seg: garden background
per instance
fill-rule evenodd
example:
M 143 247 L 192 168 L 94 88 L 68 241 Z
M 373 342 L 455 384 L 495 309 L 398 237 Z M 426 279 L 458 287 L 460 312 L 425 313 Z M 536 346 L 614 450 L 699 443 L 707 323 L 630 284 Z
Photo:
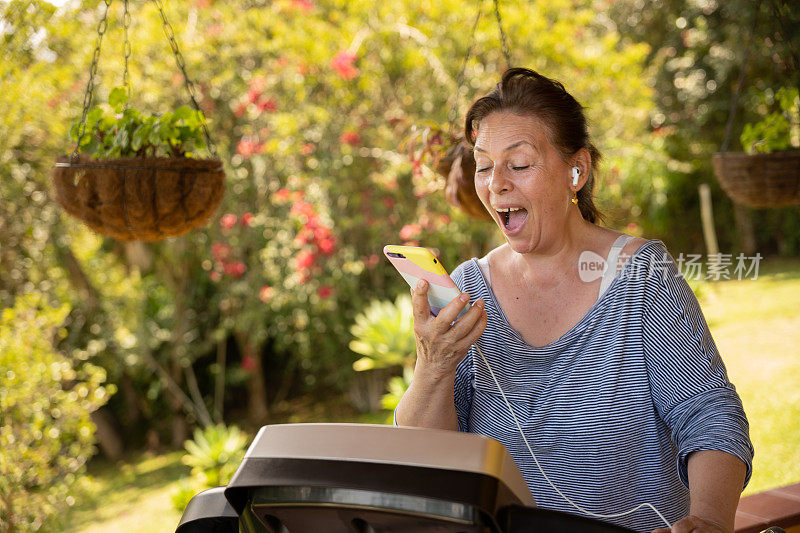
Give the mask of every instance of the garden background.
M 386 421 L 387 409 L 410 377 L 402 372 L 413 356 L 403 298 L 409 289 L 380 255 L 384 243 L 417 243 L 437 250 L 450 268 L 499 244 L 501 236 L 491 224 L 471 219 L 445 201 L 444 180 L 435 173 L 423 148 L 436 144 L 436 127 L 459 130 L 468 103 L 493 87 L 506 67 L 492 3 L 443 0 L 427 5 L 397 0 L 170 1 L 164 4 L 228 177 L 225 199 L 206 227 L 159 243 L 122 243 L 101 237 L 62 212 L 52 197 L 50 177 L 56 155 L 72 152 L 69 129 L 79 118 L 104 1 L 69 2 L 59 6 L 35 0 L 0 1 L 0 394 L 0 530 L 120 528 L 101 509 L 112 504 L 123 514 L 179 512 L 163 500 L 174 496 L 177 509 L 189 494 L 224 481 L 249 436 L 262 424 L 292 421 Z M 707 280 L 693 284 L 753 424 L 758 463 L 750 491 L 800 481 L 800 401 L 796 385 L 800 377 L 800 211 L 795 208 L 753 210 L 733 206 L 712 175 L 710 156 L 720 148 L 745 54 L 750 55 L 733 130 L 733 150 L 744 125 L 773 111 L 778 88 L 800 86 L 798 15 L 790 2 L 730 0 L 551 0 L 500 4 L 512 62 L 560 80 L 585 106 L 603 162 L 596 190 L 608 226 L 642 237 L 663 239 L 673 255 L 706 252 L 700 220 L 699 184 L 710 185 L 720 251 L 765 256 L 759 280 Z M 131 1 L 129 72 L 133 107 L 162 114 L 189 101 L 154 2 Z M 123 82 L 122 0 L 111 3 L 95 84 L 97 103 Z M 191 448 L 181 451 L 195 428 L 207 428 Z M 133 519 L 123 528 L 146 531 L 149 527 Z M 470 32 L 479 6 L 483 13 L 473 37 Z

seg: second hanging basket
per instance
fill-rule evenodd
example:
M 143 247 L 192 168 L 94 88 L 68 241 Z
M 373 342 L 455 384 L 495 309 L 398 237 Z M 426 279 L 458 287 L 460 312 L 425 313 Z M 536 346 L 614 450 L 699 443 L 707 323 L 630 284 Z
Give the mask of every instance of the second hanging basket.
M 127 158 L 108 160 L 96 160 L 83 156 L 75 158 L 66 155 L 58 158 L 53 174 L 53 182 L 57 201 L 69 214 L 80 219 L 100 234 L 123 241 L 141 240 L 150 242 L 182 235 L 194 228 L 203 225 L 214 212 L 223 198 L 225 174 L 220 159 L 161 158 Z
M 742 205 L 755 208 L 775 208 L 800 205 L 800 150 L 763 154 L 752 154 L 733 152 L 716 153 L 712 158 L 713 168 L 722 188 L 733 201 Z

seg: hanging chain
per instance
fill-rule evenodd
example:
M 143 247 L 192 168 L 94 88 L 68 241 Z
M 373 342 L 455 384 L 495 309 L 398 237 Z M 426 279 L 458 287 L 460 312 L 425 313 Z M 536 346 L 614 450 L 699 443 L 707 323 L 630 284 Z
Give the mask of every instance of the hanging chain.
M 179 50 L 175 37 L 174 31 L 166 17 L 162 7 L 161 0 L 152 0 L 159 12 L 164 30 L 166 36 L 168 40 L 177 64 L 183 75 L 185 84 L 192 103 L 195 109 L 200 112 L 203 117 L 202 127 L 210 153 L 214 158 L 218 157 L 215 147 L 212 142 L 207 128 L 205 115 L 199 106 L 196 99 L 194 86 L 186 72 L 186 67 L 184 59 Z
M 131 54 L 131 46 L 128 35 L 131 18 L 129 10 L 129 4 L 128 0 L 124 0 L 123 26 L 124 36 L 124 45 L 123 49 L 124 53 L 124 62 L 123 85 L 127 93 L 127 99 L 125 105 L 125 109 L 127 109 L 130 102 L 131 88 L 130 89 L 128 69 L 129 58 Z
M 751 53 L 751 45 L 755 36 L 759 21 L 759 16 L 762 0 L 758 0 L 755 9 L 755 15 L 752 27 L 744 48 L 744 57 L 742 61 L 737 83 L 737 88 L 732 98 L 723 141 L 720 151 L 724 153 L 728 150 L 730 144 L 737 106 L 744 84 L 744 80 Z
M 85 134 L 87 115 L 92 102 L 94 86 L 94 80 L 97 70 L 98 63 L 103 36 L 107 28 L 107 20 L 108 10 L 112 0 L 104 0 L 105 8 L 102 17 L 97 26 L 97 33 L 98 37 L 90 68 L 90 74 L 84 97 L 82 113 L 77 132 L 77 142 L 72 155 L 73 159 L 78 157 L 78 153 L 81 141 Z
M 499 8 L 499 0 L 494 0 L 494 9 L 501 38 L 502 46 L 502 51 L 506 61 L 507 67 L 511 68 L 510 49 L 507 37 L 505 33 L 503 28 L 501 16 Z
M 458 113 L 458 106 L 465 78 L 467 64 L 472 52 L 475 42 L 476 31 L 482 14 L 481 1 L 479 0 L 477 14 L 473 26 L 466 54 L 463 60 L 459 74 L 456 83 L 457 89 L 455 95 L 453 104 L 448 118 L 449 128 L 449 132 L 451 136 Z

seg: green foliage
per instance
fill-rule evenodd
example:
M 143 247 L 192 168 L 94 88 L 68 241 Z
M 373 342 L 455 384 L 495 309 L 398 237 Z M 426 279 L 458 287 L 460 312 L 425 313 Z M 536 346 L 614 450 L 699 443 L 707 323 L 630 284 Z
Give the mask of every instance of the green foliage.
M 758 122 L 745 124 L 740 140 L 745 150 L 752 153 L 770 153 L 774 151 L 788 150 L 792 145 L 792 135 L 793 123 L 795 129 L 800 128 L 800 104 L 798 100 L 798 89 L 793 87 L 784 87 L 779 89 L 774 99 L 779 106 L 779 110 L 771 113 Z M 797 132 L 795 132 L 795 146 L 799 145 Z
M 194 432 L 194 438 L 185 442 L 186 453 L 181 461 L 192 469 L 190 479 L 184 481 L 179 489 L 172 497 L 173 504 L 177 510 L 182 511 L 190 499 L 198 492 L 210 488 L 227 485 L 243 458 L 248 443 L 249 437 L 236 426 L 226 426 L 222 424 L 218 424 L 201 429 L 197 428 Z
M 61 511 L 75 502 L 73 493 L 84 471 L 86 462 L 94 452 L 94 427 L 89 414 L 105 403 L 114 390 L 113 386 L 104 387 L 105 370 L 91 365 L 83 365 L 77 370 L 73 362 L 54 348 L 54 343 L 66 334 L 62 326 L 69 311 L 69 306 L 52 307 L 41 294 L 33 292 L 17 297 L 13 307 L 3 309 L 0 318 L 0 524 L 17 531 L 36 531 L 57 518 Z
M 394 411 L 413 380 L 413 367 L 404 367 L 402 376 L 393 376 L 388 383 L 388 392 L 382 397 L 382 407 L 387 410 Z M 390 422 L 394 419 L 391 415 L 388 420 Z
M 189 387 L 193 370 L 201 397 L 191 393 L 192 402 L 211 405 L 215 378 L 226 377 L 224 409 L 241 412 L 244 386 L 256 381 L 246 346 L 261 358 L 269 403 L 294 395 L 346 388 L 352 375 L 349 326 L 370 301 L 407 291 L 407 287 L 380 255 L 383 244 L 413 241 L 439 250 L 443 262 L 452 268 L 470 257 L 482 255 L 503 240 L 494 225 L 472 221 L 444 201 L 444 181 L 397 142 L 426 121 L 446 127 L 454 101 L 462 117 L 470 100 L 494 86 L 505 66 L 494 18 L 483 16 L 472 43 L 469 34 L 476 8 L 455 0 L 420 6 L 399 0 L 250 3 L 180 2 L 165 6 L 221 156 L 228 181 L 220 218 L 206 228 L 168 242 L 143 245 L 137 251 L 149 261 L 132 261 L 131 247 L 100 238 L 63 215 L 49 198 L 49 177 L 54 156 L 71 150 L 68 129 L 80 117 L 82 93 L 95 41 L 88 38 L 103 7 L 95 2 L 69 3 L 58 9 L 40 0 L 16 0 L 0 4 L 4 44 L 0 68 L 0 198 L 0 263 L 0 301 L 6 303 L 32 287 L 73 306 L 60 347 L 108 370 L 109 380 L 129 385 L 131 394 L 114 396 L 110 406 L 130 435 L 145 435 L 150 428 L 165 436 L 178 416 L 191 417 L 146 356 L 153 356 L 180 386 Z M 670 162 L 645 128 L 652 109 L 652 91 L 642 65 L 649 48 L 624 40 L 595 0 L 545 2 L 502 4 L 513 64 L 529 66 L 560 80 L 588 108 L 593 136 L 611 168 L 617 166 L 612 188 L 597 187 L 606 202 L 620 206 L 619 221 L 654 206 L 664 213 L 666 185 L 649 186 Z M 186 95 L 152 2 L 135 6 L 129 33 L 133 52 L 128 62 L 132 101 L 125 111 L 123 92 L 104 88 L 122 75 L 122 49 L 108 44 L 121 37 L 122 4 L 113 3 L 98 69 L 95 94 L 110 105 L 91 117 L 95 126 L 114 120 L 101 139 L 89 134 L 82 142 L 119 152 L 139 134 L 143 144 L 153 133 L 134 109 L 151 109 L 162 121 Z M 241 352 L 228 350 L 226 363 L 218 365 L 211 352 L 235 336 Z M 96 301 L 86 295 L 71 255 L 93 288 Z M 460 92 L 456 84 L 465 52 L 473 47 Z M 172 134 L 165 134 L 164 154 L 176 147 Z
M 646 43 L 649 47 L 644 71 L 653 89 L 654 108 L 648 111 L 653 147 L 661 146 L 657 152 L 648 154 L 623 143 L 623 158 L 628 167 L 650 166 L 652 172 L 626 172 L 626 166 L 618 166 L 624 191 L 631 185 L 635 195 L 621 195 L 622 205 L 629 203 L 628 219 L 633 218 L 647 237 L 663 239 L 671 250 L 703 251 L 698 185 L 708 183 L 712 189 L 715 222 L 720 249 L 734 253 L 740 250 L 733 204 L 719 186 L 711 164 L 712 154 L 719 151 L 725 138 L 733 95 L 737 93 L 741 68 L 747 68 L 732 131 L 739 133 L 740 124 L 758 122 L 770 112 L 763 104 L 764 95 L 771 95 L 773 87 L 800 87 L 800 66 L 796 52 L 800 47 L 800 13 L 788 2 L 753 2 L 749 0 L 731 0 L 724 2 L 688 2 L 684 0 L 662 0 L 657 4 L 643 4 L 638 0 L 617 0 L 609 3 L 606 13 L 626 42 Z M 760 253 L 789 254 L 800 248 L 800 228 L 797 209 L 750 211 Z M 658 184 L 648 194 L 647 189 L 653 181 Z M 735 150 L 736 135 L 729 149 Z M 626 217 L 615 216 L 621 223 Z
M 410 295 L 402 293 L 394 302 L 381 300 L 373 300 L 362 313 L 358 315 L 350 329 L 351 334 L 355 337 L 349 344 L 350 350 L 364 356 L 353 363 L 353 368 L 358 371 L 399 366 L 412 367 L 416 351 L 415 338 L 413 330 L 413 312 Z
M 98 159 L 125 158 L 125 157 L 192 156 L 194 151 L 206 148 L 202 127 L 205 119 L 203 113 L 183 105 L 172 112 L 166 112 L 160 115 L 144 115 L 135 109 L 128 107 L 128 97 L 125 87 L 116 87 L 109 93 L 108 102 L 111 112 L 101 106 L 95 107 L 88 112 L 85 123 L 86 133 L 78 140 L 80 124 L 75 123 L 70 131 L 71 140 L 79 143 L 79 151 Z
M 382 398 L 382 407 L 393 412 L 411 382 L 416 358 L 416 343 L 413 328 L 413 310 L 410 295 L 405 293 L 398 296 L 394 302 L 382 300 L 373 300 L 362 313 L 357 316 L 350 330 L 354 338 L 350 343 L 350 350 L 363 356 L 352 364 L 355 371 L 368 371 L 373 369 L 402 367 L 402 375 L 390 377 L 387 384 L 387 392 Z M 391 414 L 386 423 L 393 421 Z

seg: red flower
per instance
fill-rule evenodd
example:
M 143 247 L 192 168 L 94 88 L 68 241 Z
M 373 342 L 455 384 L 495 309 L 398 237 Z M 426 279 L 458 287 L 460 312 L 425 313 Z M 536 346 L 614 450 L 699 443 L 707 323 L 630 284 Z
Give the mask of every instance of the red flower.
M 259 100 L 261 96 L 261 91 L 256 88 L 252 88 L 248 90 L 247 95 L 248 101 L 251 103 L 255 103 Z
M 302 200 L 305 196 L 305 195 L 304 191 L 300 190 L 301 191 L 294 191 L 292 194 L 292 198 L 295 202 L 296 201 Z
M 288 189 L 282 188 L 274 193 L 274 200 L 277 202 L 284 202 L 289 200 L 291 193 Z
M 263 112 L 265 111 L 269 112 L 273 112 L 277 110 L 277 105 L 274 99 L 270 98 L 265 99 L 267 100 L 260 101 L 256 104 L 259 111 Z
M 306 250 L 301 250 L 295 258 L 295 266 L 297 270 L 301 270 L 308 269 L 314 264 L 315 260 L 315 256 L 310 251 Z
M 241 225 L 245 227 L 249 227 L 254 217 L 253 213 L 248 212 L 244 214 L 243 213 L 241 220 Z
M 228 213 L 222 216 L 220 220 L 220 226 L 224 229 L 229 229 L 235 226 L 237 222 L 237 215 Z
M 322 299 L 326 299 L 332 295 L 334 291 L 333 287 L 325 285 L 320 287 L 317 291 L 318 296 Z
M 221 277 L 221 276 L 220 272 L 214 270 L 210 272 L 209 273 L 209 277 L 212 281 L 216 282 L 220 281 Z
M 419 224 L 412 224 L 403 226 L 403 227 L 399 233 L 400 238 L 405 241 L 411 240 L 421 234 L 422 229 Z
M 237 145 L 236 152 L 241 155 L 245 158 L 248 158 L 254 154 L 259 152 L 262 147 L 262 145 L 248 138 L 243 138 Z
M 241 367 L 246 371 L 250 372 L 254 370 L 256 365 L 256 359 L 251 355 L 246 355 L 242 358 Z
M 292 0 L 291 5 L 292 8 L 305 12 L 311 11 L 314 7 L 314 3 L 308 0 Z
M 383 203 L 386 208 L 390 210 L 395 206 L 395 201 L 393 198 L 389 197 L 385 197 L 384 199 L 383 197 Z
M 247 106 L 248 105 L 244 102 L 240 102 L 234 111 L 234 115 L 238 118 L 242 116 L 246 112 Z
M 267 285 L 263 285 L 259 292 L 259 298 L 262 302 L 266 303 L 272 298 L 273 294 L 273 288 Z
M 356 59 L 356 55 L 344 50 L 340 50 L 332 59 L 330 63 L 331 68 L 336 71 L 339 76 L 345 80 L 349 80 L 354 78 L 359 75 L 359 71 L 353 64 Z
M 336 240 L 333 238 L 328 238 L 322 240 L 318 242 L 318 247 L 321 253 L 326 256 L 330 256 L 334 253 L 336 246 Z
M 298 201 L 293 204 L 290 212 L 294 215 L 304 215 L 309 218 L 315 217 L 316 213 L 314 207 L 310 203 L 303 201 Z
M 212 256 L 216 262 L 225 263 L 231 257 L 232 253 L 232 249 L 229 244 L 220 242 L 215 242 L 212 246 L 211 250 Z
M 367 258 L 363 259 L 364 265 L 365 263 L 366 268 L 370 270 L 376 267 L 379 262 L 379 258 L 378 254 L 372 254 Z
M 317 226 L 315 220 L 315 226 L 313 231 L 314 233 L 314 239 L 317 241 L 328 240 L 331 236 L 331 232 L 330 228 L 323 226 Z
M 311 242 L 313 236 L 313 232 L 309 231 L 307 228 L 303 228 L 297 235 L 294 241 L 301 245 Z
M 353 146 L 357 146 L 361 143 L 361 139 L 359 134 L 356 132 L 351 130 L 343 133 L 340 137 L 340 142 Z
M 225 264 L 223 268 L 226 274 L 232 276 L 236 278 L 240 278 L 246 272 L 247 268 L 243 262 L 239 261 L 229 263 Z
M 308 155 L 312 154 L 315 150 L 315 146 L 314 144 L 309 142 L 310 143 L 305 143 L 301 146 L 300 151 L 302 155 Z

